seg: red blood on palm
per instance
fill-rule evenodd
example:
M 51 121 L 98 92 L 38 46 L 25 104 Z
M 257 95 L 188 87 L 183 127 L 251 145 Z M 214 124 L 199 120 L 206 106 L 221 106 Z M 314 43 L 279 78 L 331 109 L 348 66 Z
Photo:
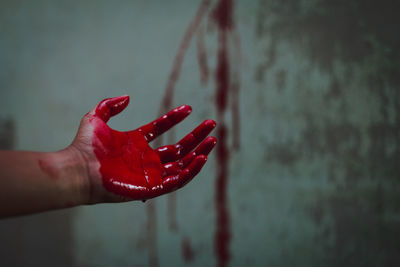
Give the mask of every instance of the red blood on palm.
M 147 198 L 151 189 L 162 183 L 162 177 L 163 167 L 157 153 L 149 146 L 144 136 L 139 132 L 135 131 L 128 134 L 110 129 L 100 129 L 95 130 L 95 138 L 99 144 L 103 149 L 95 148 L 95 152 L 100 164 L 100 172 L 102 176 L 104 186 L 107 190 L 116 194 L 134 199 L 143 199 Z M 105 130 L 109 133 L 104 134 Z
M 191 111 L 191 106 L 184 105 L 174 109 L 158 119 L 135 130 L 126 132 L 119 132 L 108 127 L 106 123 L 110 117 L 119 113 L 126 107 L 129 101 L 128 95 L 104 100 L 97 107 L 94 114 L 89 114 L 94 133 L 92 141 L 94 152 L 100 164 L 99 171 L 101 175 L 105 189 L 113 193 L 132 199 L 149 199 L 175 190 L 186 184 L 199 172 L 206 161 L 207 155 L 215 145 L 215 138 L 203 141 L 215 126 L 215 122 L 211 120 L 206 120 L 176 144 L 163 147 L 153 150 L 148 143 L 187 117 Z M 195 151 L 205 152 L 196 156 L 189 161 L 181 159 L 199 144 L 201 149 Z

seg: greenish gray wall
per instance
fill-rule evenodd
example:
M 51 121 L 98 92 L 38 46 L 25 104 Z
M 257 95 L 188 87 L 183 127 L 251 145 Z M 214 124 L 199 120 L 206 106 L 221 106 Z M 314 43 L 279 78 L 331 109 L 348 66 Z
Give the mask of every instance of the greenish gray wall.
M 237 0 L 235 15 L 242 48 L 241 69 L 242 88 L 240 93 L 241 125 L 241 150 L 233 154 L 230 167 L 229 198 L 232 225 L 231 266 L 400 266 L 400 260 L 400 65 L 399 3 L 394 1 L 263 0 L 259 1 Z M 173 60 L 181 39 L 200 2 L 179 0 L 167 1 L 0 1 L 0 115 L 7 120 L 12 119 L 12 141 L 17 149 L 47 151 L 61 149 L 70 143 L 77 129 L 80 118 L 102 98 L 129 93 L 133 99 L 126 111 L 111 121 L 110 125 L 120 130 L 132 129 L 156 117 Z M 148 266 L 146 203 L 133 203 L 96 205 L 0 221 L 0 264 L 4 266 Z M 177 230 L 171 231 L 168 227 L 166 196 L 151 201 L 156 204 L 159 266 L 180 266 L 186 264 L 182 256 L 182 239 L 189 239 L 194 252 L 194 259 L 188 266 L 212 266 L 216 263 L 213 248 L 215 225 L 214 188 L 215 178 L 215 155 L 211 155 L 208 164 L 199 176 L 177 194 Z M 181 76 L 176 88 L 175 104 L 191 104 L 194 111 L 189 119 L 177 128 L 176 135 L 181 136 L 205 118 L 215 118 L 213 81 L 200 85 L 195 46 L 193 42 L 184 61 Z M 211 28 L 205 35 L 209 62 L 214 69 L 216 49 L 216 31 Z

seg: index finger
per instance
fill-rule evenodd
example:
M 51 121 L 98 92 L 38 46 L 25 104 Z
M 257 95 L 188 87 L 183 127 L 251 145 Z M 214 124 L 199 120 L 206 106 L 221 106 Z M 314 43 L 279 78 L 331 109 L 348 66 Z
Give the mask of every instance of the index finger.
M 137 129 L 137 131 L 141 132 L 144 136 L 147 142 L 149 142 L 153 140 L 180 122 L 184 119 L 191 113 L 192 109 L 189 105 L 183 105 L 170 111 L 161 117 Z

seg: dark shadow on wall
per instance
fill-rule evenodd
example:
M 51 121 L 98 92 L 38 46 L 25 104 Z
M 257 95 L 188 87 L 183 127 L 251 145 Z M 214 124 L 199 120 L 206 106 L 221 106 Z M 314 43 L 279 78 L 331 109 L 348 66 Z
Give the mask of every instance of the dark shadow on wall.
M 258 40 L 265 40 L 264 57 L 259 63 L 255 72 L 255 80 L 261 84 L 270 79 L 276 79 L 276 88 L 262 89 L 284 91 L 288 77 L 287 70 L 275 70 L 275 65 L 279 58 L 278 48 L 283 43 L 290 43 L 292 48 L 308 59 L 312 66 L 330 77 L 331 82 L 327 91 L 309 89 L 313 77 L 306 70 L 298 81 L 297 91 L 303 90 L 305 98 L 295 100 L 299 113 L 287 115 L 304 121 L 306 125 L 298 140 L 281 143 L 266 144 L 265 160 L 266 164 L 276 164 L 290 170 L 299 178 L 304 166 L 313 162 L 326 163 L 326 171 L 332 191 L 314 193 L 312 202 L 306 210 L 319 232 L 315 238 L 316 247 L 323 247 L 324 255 L 321 260 L 324 266 L 400 266 L 400 164 L 400 34 L 398 28 L 400 24 L 400 2 L 387 0 L 382 1 L 360 0 L 354 1 L 260 0 L 255 31 Z M 371 97 L 379 107 L 373 119 L 369 118 L 372 108 L 364 103 L 355 101 L 358 97 Z M 357 88 L 349 86 L 361 72 L 366 86 Z M 344 78 L 335 78 L 335 65 L 339 61 L 344 67 Z M 366 118 L 356 122 L 350 115 L 354 111 L 364 113 Z M 322 103 L 325 105 L 316 107 L 315 103 Z M 333 106 L 341 107 L 334 111 Z
M 63 211 L 48 212 L 40 214 L 0 220 L 0 266 L 62 266 L 74 266 L 73 245 L 73 230 L 72 226 L 73 212 L 70 210 L 61 210 Z M 0 119 L 0 149 L 5 149 L 9 150 L 15 148 L 16 130 L 14 119 L 8 118 L 6 119 Z
M 260 0 L 257 17 L 256 34 L 259 39 L 268 35 L 272 42 L 266 50 L 265 61 L 258 67 L 256 79 L 262 80 L 269 66 L 273 65 L 276 58 L 276 46 L 280 40 L 285 40 L 294 44 L 316 64 L 324 70 L 331 71 L 335 60 L 339 59 L 349 63 L 356 62 L 361 62 L 376 49 L 382 50 L 382 56 L 388 59 L 392 63 L 381 70 L 394 82 L 399 82 L 395 66 L 399 67 L 400 49 L 400 36 L 397 31 L 400 24 L 400 17 L 398 13 L 400 2 L 395 0 L 385 0 L 381 1 L 363 0 L 350 1 L 342 0 L 331 1 L 327 0 L 314 1 L 302 0 Z

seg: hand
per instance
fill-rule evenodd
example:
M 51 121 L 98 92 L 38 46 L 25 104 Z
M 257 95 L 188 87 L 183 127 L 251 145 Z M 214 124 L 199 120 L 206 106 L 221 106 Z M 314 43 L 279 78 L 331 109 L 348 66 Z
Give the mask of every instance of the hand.
M 187 117 L 191 112 L 191 106 L 184 105 L 172 110 L 160 118 L 135 130 L 122 132 L 111 129 L 106 123 L 113 116 L 125 109 L 129 102 L 129 96 L 122 96 L 103 100 L 91 111 L 83 117 L 76 137 L 70 147 L 71 149 L 79 152 L 84 160 L 87 179 L 88 203 L 128 201 L 129 200 L 144 200 L 168 193 L 182 187 L 197 175 L 207 160 L 207 156 L 216 144 L 216 138 L 207 135 L 215 128 L 216 123 L 212 120 L 206 120 L 176 144 L 163 146 L 153 150 L 148 143 Z

